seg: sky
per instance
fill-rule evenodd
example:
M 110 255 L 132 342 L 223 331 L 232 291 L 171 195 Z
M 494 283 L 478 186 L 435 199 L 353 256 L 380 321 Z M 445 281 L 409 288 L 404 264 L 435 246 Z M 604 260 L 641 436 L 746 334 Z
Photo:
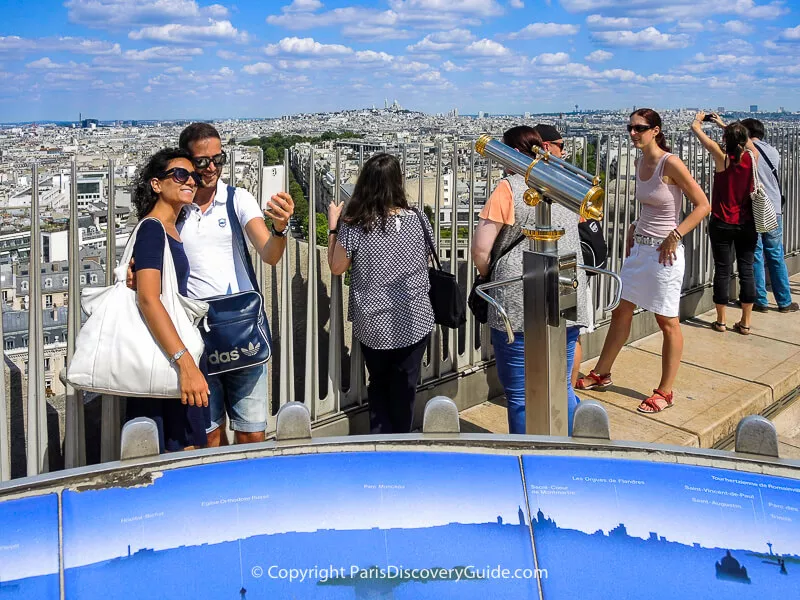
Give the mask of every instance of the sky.
M 768 552 L 766 542 L 772 541 L 776 552 L 800 556 L 800 481 L 712 468 L 640 461 L 542 456 L 523 457 L 531 511 L 534 516 L 539 508 L 560 527 L 592 533 L 600 529 L 607 532 L 623 522 L 629 535 L 646 539 L 652 531 L 670 540 L 690 545 L 696 542 L 707 548 L 716 547 L 744 549 Z M 574 492 L 570 495 L 540 493 L 541 487 Z M 714 480 L 714 476 L 729 479 L 735 482 Z M 770 489 L 769 484 L 791 490 Z M 622 483 L 620 479 L 644 483 Z M 734 481 L 742 481 L 752 485 L 742 485 Z
M 311 532 L 321 529 L 413 528 L 458 523 L 494 523 L 499 515 L 507 522 L 518 523 L 518 509 L 526 506 L 518 457 L 436 453 L 375 453 L 326 454 L 245 460 L 166 471 L 153 485 L 134 488 L 119 488 L 63 493 L 63 518 L 65 569 L 127 554 L 128 543 L 134 552 L 141 548 L 163 549 L 233 540 L 263 534 L 291 532 Z
M 396 100 L 405 108 L 431 113 L 445 112 L 511 114 L 569 111 L 579 108 L 620 109 L 648 104 L 660 109 L 690 107 L 744 109 L 755 103 L 763 110 L 800 110 L 800 4 L 799 0 L 315 0 L 95 0 L 4 0 L 0 36 L 0 122 L 77 120 L 79 116 L 103 119 L 257 118 L 378 106 Z
M 0 579 L 0 583 L 27 577 L 57 573 L 59 568 L 58 521 L 58 498 L 54 493 L 49 495 L 13 500 L 0 503 Z

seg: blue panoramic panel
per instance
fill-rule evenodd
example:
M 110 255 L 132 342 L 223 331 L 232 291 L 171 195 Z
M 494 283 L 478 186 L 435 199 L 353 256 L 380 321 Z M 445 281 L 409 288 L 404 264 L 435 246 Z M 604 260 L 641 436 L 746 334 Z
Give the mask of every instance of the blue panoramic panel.
M 59 594 L 58 498 L 54 493 L 49 495 L 0 502 L 0 599 L 5 600 L 58 600 Z
M 538 565 L 542 572 L 543 600 L 630 598 L 699 600 L 800 599 L 800 481 L 711 468 L 639 461 L 545 456 L 524 456 L 523 463 L 532 517 Z
M 321 598 L 409 598 L 538 599 L 531 539 L 518 457 L 431 453 L 339 453 L 236 461 L 166 471 L 147 486 L 63 493 L 65 582 L 66 599 L 116 598 L 120 599 Z

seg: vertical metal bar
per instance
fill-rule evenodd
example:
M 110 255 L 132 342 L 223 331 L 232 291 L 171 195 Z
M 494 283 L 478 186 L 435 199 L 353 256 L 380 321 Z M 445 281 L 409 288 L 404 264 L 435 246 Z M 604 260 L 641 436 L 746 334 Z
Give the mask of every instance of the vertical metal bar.
M 264 157 L 263 148 L 258 146 L 256 158 L 256 194 L 255 194 L 259 207 L 263 210 L 264 206 L 263 189 Z M 256 252 L 255 260 L 257 280 L 263 296 L 265 294 L 265 287 L 267 279 L 267 265 L 258 257 Z
M 582 139 L 583 141 L 582 164 L 582 168 L 585 172 L 587 170 L 588 160 L 588 136 L 584 136 Z
M 6 381 L 5 370 L 4 365 L 0 365 L 0 482 L 10 480 L 11 476 L 10 451 L 10 420 L 7 408 Z M 0 343 L 4 343 L 3 316 L 5 302 L 0 298 Z M 5 360 L 5 355 L 1 355 Z M 1 348 L 0 352 L 4 352 Z
M 279 401 L 280 407 L 295 399 L 295 392 L 293 358 L 293 334 L 291 272 L 291 261 L 292 249 L 298 245 L 297 241 L 290 236 L 287 240 L 287 247 L 280 261 L 281 293 L 279 302 L 280 338 L 279 391 Z M 288 192 L 290 187 L 289 150 L 284 150 L 283 162 L 284 166 L 284 190 Z
M 471 290 L 474 282 L 475 274 L 475 268 L 471 252 L 475 223 L 474 213 L 475 205 L 475 186 L 476 182 L 475 173 L 475 151 L 474 144 L 470 142 L 469 191 L 468 222 L 466 260 L 467 264 L 466 273 L 466 290 Z M 466 344 L 465 348 L 467 361 L 469 366 L 473 366 L 476 362 L 476 349 L 475 345 L 476 325 L 476 321 L 471 310 L 468 310 L 465 334 Z
M 307 280 L 306 332 L 305 365 L 305 396 L 304 401 L 311 412 L 312 421 L 318 417 L 319 383 L 318 372 L 318 312 L 317 297 L 318 273 L 316 263 L 316 214 L 315 207 L 316 177 L 314 159 L 314 148 L 310 147 L 309 168 L 310 172 L 308 188 L 309 192 L 308 206 L 309 204 Z
M 79 238 L 77 196 L 77 166 L 74 158 L 71 162 L 70 189 L 70 208 L 68 240 L 68 315 L 67 342 L 67 365 L 69 365 L 74 355 L 76 338 L 81 326 L 80 287 L 80 275 L 81 267 Z M 85 430 L 83 392 L 66 385 L 65 425 L 65 467 L 69 469 L 85 465 Z
M 236 158 L 236 150 L 233 148 L 231 148 L 230 153 L 229 178 L 227 183 L 231 186 L 236 187 L 236 175 L 235 170 Z
M 491 333 L 491 329 L 487 322 L 480 325 L 480 340 L 481 358 L 484 360 L 490 360 L 494 355 L 494 350 L 490 340 Z M 483 161 L 486 166 L 486 190 L 484 200 L 484 206 L 487 203 L 491 193 L 492 187 L 492 179 L 491 170 L 492 166 L 490 158 L 487 158 Z
M 418 185 L 419 189 L 418 198 L 418 209 L 424 212 L 424 203 L 423 199 L 424 193 L 424 152 L 422 142 L 419 145 L 419 167 Z
M 626 149 L 627 155 L 626 178 L 625 194 L 624 213 L 624 226 L 622 230 L 624 236 L 626 236 L 631 220 L 630 218 L 631 214 L 631 181 L 632 159 L 632 155 L 635 150 L 632 145 L 630 136 L 627 136 Z M 636 184 L 636 176 L 634 172 L 634 187 Z
M 440 219 L 440 214 L 442 203 L 442 189 L 443 185 L 442 164 L 442 158 L 443 148 L 440 142 L 436 144 L 436 186 L 434 214 L 434 234 L 436 251 L 440 253 L 441 241 L 440 230 L 441 226 Z M 441 326 L 434 326 L 432 337 L 430 362 L 432 363 L 434 372 L 434 377 L 438 378 L 442 375 L 443 369 L 443 342 L 442 340 L 443 334 Z
M 452 178 L 451 197 L 451 242 L 450 246 L 451 252 L 450 271 L 458 281 L 458 140 L 456 137 L 453 142 L 453 153 L 451 163 Z M 448 348 L 448 361 L 453 369 L 458 369 L 458 342 L 459 330 L 447 328 Z
M 358 405 L 362 405 L 366 397 L 366 371 L 363 359 L 362 347 L 360 343 L 355 337 L 351 337 L 351 357 L 350 380 L 350 389 L 347 396 L 355 398 Z M 364 161 L 363 153 L 359 153 L 358 160 L 358 170 L 360 175 Z
M 332 402 L 331 410 L 338 413 L 341 409 L 341 396 L 342 392 L 341 377 L 341 348 L 343 321 L 342 276 L 331 274 L 328 352 L 328 390 L 326 400 Z M 334 179 L 335 179 L 334 202 L 338 205 L 341 201 L 340 192 L 341 170 L 341 162 L 340 149 L 337 145 L 335 152 Z M 329 242 L 328 253 L 332 252 L 337 242 L 335 237 Z
M 108 462 L 119 459 L 120 445 L 120 398 L 109 395 L 103 395 L 101 402 L 101 462 Z M 106 232 L 106 256 L 105 275 L 106 285 L 112 285 L 114 281 L 114 271 L 116 260 L 115 195 L 115 163 L 112 158 L 108 163 L 107 225 Z
M 32 164 L 31 210 L 30 215 L 31 228 L 29 270 L 30 276 L 29 287 L 28 358 L 27 414 L 27 476 L 37 475 L 48 470 L 48 437 L 46 412 L 47 406 L 44 385 L 44 364 L 41 263 L 41 230 L 39 218 L 40 210 L 39 183 L 39 173 L 38 164 Z

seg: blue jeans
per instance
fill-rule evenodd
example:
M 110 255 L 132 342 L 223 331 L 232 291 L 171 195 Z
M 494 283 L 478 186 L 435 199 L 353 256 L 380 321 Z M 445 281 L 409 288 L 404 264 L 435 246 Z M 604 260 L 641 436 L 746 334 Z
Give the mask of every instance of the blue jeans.
M 264 364 L 207 377 L 207 382 L 210 390 L 209 405 L 211 424 L 206 432 L 211 433 L 223 424 L 227 415 L 232 430 L 248 433 L 262 432 L 266 429 L 268 384 L 267 379 L 267 365 Z
M 778 228 L 771 232 L 759 234 L 754 261 L 754 272 L 756 287 L 756 304 L 762 306 L 768 305 L 765 275 L 765 262 L 769 270 L 771 286 L 779 307 L 789 306 L 792 302 L 788 272 L 784 258 L 783 236 L 782 215 L 778 215 Z
M 509 432 L 513 434 L 522 434 L 526 433 L 524 367 L 524 334 L 516 331 L 514 344 L 508 344 L 505 332 L 491 328 L 491 339 L 495 354 L 498 376 L 504 389 L 508 408 L 508 418 Z M 568 404 L 568 434 L 572 436 L 572 422 L 575 409 L 579 401 L 571 384 L 571 374 L 574 357 L 575 348 L 580 332 L 580 327 L 567 327 L 567 359 L 566 380 Z

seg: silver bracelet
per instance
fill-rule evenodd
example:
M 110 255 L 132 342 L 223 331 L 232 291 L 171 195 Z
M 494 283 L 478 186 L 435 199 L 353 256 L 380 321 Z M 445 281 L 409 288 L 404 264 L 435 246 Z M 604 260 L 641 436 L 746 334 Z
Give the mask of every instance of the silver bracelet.
M 187 351 L 187 349 L 183 348 L 170 357 L 169 361 L 170 365 L 174 365 Z

